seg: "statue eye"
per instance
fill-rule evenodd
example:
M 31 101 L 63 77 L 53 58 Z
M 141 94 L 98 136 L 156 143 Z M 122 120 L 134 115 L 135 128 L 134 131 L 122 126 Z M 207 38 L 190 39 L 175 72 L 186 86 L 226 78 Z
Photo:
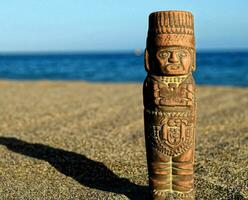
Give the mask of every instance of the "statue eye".
M 163 51 L 159 53 L 159 57 L 164 58 L 170 57 L 168 56 L 170 55 L 169 52 L 165 51 Z
M 187 56 L 187 53 L 183 51 L 182 51 L 178 53 L 178 56 L 181 58 L 183 58 Z

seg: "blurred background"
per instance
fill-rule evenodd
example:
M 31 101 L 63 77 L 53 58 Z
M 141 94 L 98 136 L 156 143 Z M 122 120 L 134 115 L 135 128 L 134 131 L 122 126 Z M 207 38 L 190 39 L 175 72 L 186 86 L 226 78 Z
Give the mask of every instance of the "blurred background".
M 241 86 L 248 86 L 248 0 L 227 1 L 219 0 L 198 1 L 200 0 L 176 1 L 160 0 L 146 1 L 138 0 L 134 1 L 130 0 L 123 1 L 109 0 L 78 0 L 68 1 L 64 0 L 42 1 L 27 0 L 23 1 L 15 0 L 1 1 L 0 12 L 1 35 L 0 40 L 0 79 L 27 80 L 80 80 L 102 82 L 143 82 L 145 75 L 143 64 L 143 53 L 145 46 L 148 24 L 148 17 L 151 12 L 162 10 L 184 10 L 191 11 L 195 17 L 195 28 L 197 47 L 197 69 L 195 75 L 197 84 Z

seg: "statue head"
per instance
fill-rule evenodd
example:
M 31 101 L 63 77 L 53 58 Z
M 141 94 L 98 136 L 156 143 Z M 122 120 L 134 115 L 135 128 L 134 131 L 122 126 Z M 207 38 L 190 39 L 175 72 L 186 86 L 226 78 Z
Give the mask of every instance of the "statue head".
M 145 53 L 145 66 L 147 71 L 151 74 L 163 76 L 168 76 L 185 75 L 190 73 L 195 70 L 196 66 L 195 45 L 194 31 L 193 16 L 190 12 L 178 11 L 167 11 L 163 12 L 158 12 L 152 13 L 149 17 L 149 28 L 147 42 L 147 47 Z

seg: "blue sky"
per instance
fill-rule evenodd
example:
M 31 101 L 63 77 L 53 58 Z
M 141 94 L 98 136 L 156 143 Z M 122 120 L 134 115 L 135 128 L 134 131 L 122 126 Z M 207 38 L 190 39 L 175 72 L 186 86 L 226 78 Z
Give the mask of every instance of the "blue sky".
M 144 48 L 147 30 L 148 15 L 152 12 L 160 10 L 185 10 L 193 12 L 195 19 L 195 25 L 198 49 L 248 49 L 248 0 L 186 0 L 127 0 L 123 1 L 117 0 L 24 0 L 12 0 L 4 1 L 2 0 L 0 4 L 0 23 L 1 27 L 0 42 L 0 52 L 33 51 L 98 51 L 131 50 L 137 48 Z

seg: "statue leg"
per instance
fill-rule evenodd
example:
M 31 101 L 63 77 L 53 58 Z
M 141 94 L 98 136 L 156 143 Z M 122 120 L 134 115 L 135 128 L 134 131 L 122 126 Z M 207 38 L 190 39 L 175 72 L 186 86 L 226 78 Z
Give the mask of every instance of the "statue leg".
M 194 171 L 193 167 L 194 161 L 193 154 L 194 156 L 194 149 L 192 148 L 178 157 L 163 156 L 159 153 L 153 154 L 153 158 L 155 158 L 149 165 L 149 170 L 150 178 L 149 180 L 151 188 L 153 188 L 152 195 L 152 199 L 157 200 L 165 200 L 172 194 L 183 200 L 194 200 Z
M 172 158 L 172 175 L 173 179 L 172 184 L 172 188 L 175 193 L 183 199 L 194 199 L 194 167 L 193 169 L 194 161 L 194 147 L 191 148 L 191 149 L 179 156 L 175 157 Z
M 153 161 L 149 163 L 149 184 L 151 188 L 153 188 L 151 192 L 152 192 L 152 199 L 157 200 L 164 200 L 166 196 L 167 193 L 168 195 L 171 191 L 172 187 L 171 183 L 172 177 L 171 169 L 172 171 L 171 164 L 171 157 L 167 156 L 162 156 L 158 155 L 161 153 L 157 153 L 157 155 L 153 155 Z

